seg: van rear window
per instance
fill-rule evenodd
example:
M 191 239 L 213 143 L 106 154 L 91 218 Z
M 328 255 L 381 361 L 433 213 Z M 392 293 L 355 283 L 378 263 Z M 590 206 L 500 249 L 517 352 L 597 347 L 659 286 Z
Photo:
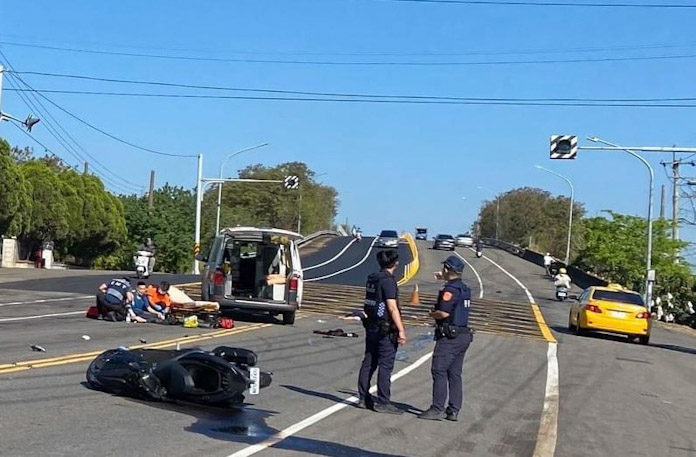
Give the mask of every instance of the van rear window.
M 601 300 L 617 302 L 641 306 L 645 306 L 642 298 L 639 294 L 618 291 L 596 290 L 593 293 L 592 298 L 597 300 Z

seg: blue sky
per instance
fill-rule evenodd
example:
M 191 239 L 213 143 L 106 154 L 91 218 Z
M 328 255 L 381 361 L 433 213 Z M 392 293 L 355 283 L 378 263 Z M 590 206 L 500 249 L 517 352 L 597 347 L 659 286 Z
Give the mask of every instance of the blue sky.
M 271 145 L 230 160 L 230 172 L 253 162 L 271 164 L 299 159 L 323 175 L 320 180 L 339 189 L 341 203 L 338 220 L 349 219 L 370 234 L 387 227 L 402 230 L 425 224 L 433 231 L 460 232 L 474 222 L 481 200 L 517 186 L 533 186 L 568 194 L 565 182 L 532 167 L 538 163 L 567 175 L 576 183 L 576 196 L 593 216 L 603 209 L 645 215 L 647 203 L 647 172 L 637 160 L 619 152 L 582 152 L 576 161 L 549 161 L 547 140 L 552 133 L 595 135 L 626 145 L 696 145 L 695 108 L 618 108 L 368 104 L 240 100 L 157 99 L 55 94 L 50 96 L 55 102 L 107 131 L 144 146 L 179 153 L 204 153 L 205 175 L 216 175 L 221 160 L 232 151 L 264 142 Z M 696 10 L 489 6 L 407 3 L 372 0 L 305 0 L 64 2 L 4 0 L 0 6 L 0 41 L 115 51 L 258 59 L 463 61 L 589 58 L 696 54 L 696 42 L 691 33 Z M 387 66 L 305 65 L 187 61 L 75 53 L 0 45 L 16 70 L 92 75 L 101 77 L 286 90 L 474 97 L 655 98 L 696 96 L 694 85 L 695 58 L 531 65 Z M 155 156 L 120 145 L 54 110 L 55 117 L 87 149 L 120 176 L 145 187 L 151 167 L 156 169 L 158 186 L 167 181 L 189 187 L 195 186 L 195 160 Z M 25 80 L 38 89 L 175 92 L 169 89 L 88 82 L 26 75 Z M 3 92 L 2 109 L 20 118 L 30 111 L 14 92 Z M 39 124 L 33 133 L 70 163 L 76 163 Z M 655 212 L 659 212 L 659 185 L 668 183 L 659 162 L 669 156 L 650 155 L 656 170 Z M 0 134 L 15 144 L 31 144 L 20 132 L 4 122 Z M 684 231 L 692 241 L 695 231 Z M 684 166 L 683 174 L 696 174 Z M 655 45 L 668 47 L 632 49 Z

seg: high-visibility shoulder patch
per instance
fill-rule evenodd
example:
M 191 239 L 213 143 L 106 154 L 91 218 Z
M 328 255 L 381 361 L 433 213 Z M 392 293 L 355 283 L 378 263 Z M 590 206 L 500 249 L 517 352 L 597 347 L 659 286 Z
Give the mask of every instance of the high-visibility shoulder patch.
M 451 292 L 447 291 L 445 291 L 442 297 L 444 301 L 449 301 L 453 298 L 453 294 Z

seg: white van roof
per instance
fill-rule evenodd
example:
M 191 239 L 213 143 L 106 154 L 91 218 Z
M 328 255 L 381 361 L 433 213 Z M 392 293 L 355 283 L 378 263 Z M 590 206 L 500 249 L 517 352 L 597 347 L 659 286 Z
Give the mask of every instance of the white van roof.
M 301 234 L 287 230 L 272 228 L 246 227 L 228 227 L 221 230 L 220 234 L 233 236 L 234 235 L 242 235 L 247 234 L 252 235 L 267 234 L 284 236 L 294 240 L 300 239 L 304 238 Z

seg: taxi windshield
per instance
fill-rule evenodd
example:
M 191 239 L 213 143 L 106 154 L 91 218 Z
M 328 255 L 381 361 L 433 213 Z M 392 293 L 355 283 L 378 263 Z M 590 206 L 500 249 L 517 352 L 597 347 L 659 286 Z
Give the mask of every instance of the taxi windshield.
M 637 294 L 633 293 L 617 291 L 595 290 L 592 296 L 592 299 L 610 301 L 623 303 L 641 306 L 645 306 L 641 296 Z

